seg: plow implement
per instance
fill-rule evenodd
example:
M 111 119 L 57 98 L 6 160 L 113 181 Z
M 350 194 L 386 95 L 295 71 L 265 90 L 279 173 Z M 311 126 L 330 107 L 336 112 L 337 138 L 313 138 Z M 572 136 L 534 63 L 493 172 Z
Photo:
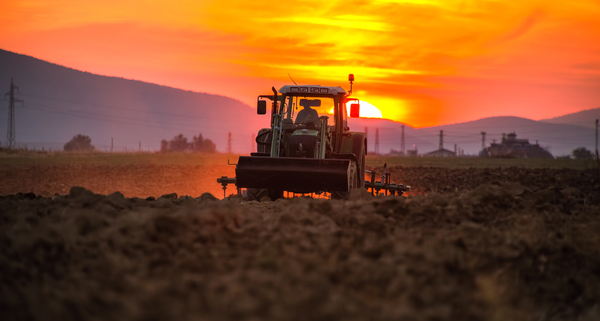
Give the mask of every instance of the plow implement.
M 406 192 L 410 191 L 410 186 L 405 185 L 401 184 L 394 184 L 390 182 L 391 178 L 391 174 L 387 170 L 387 164 L 384 164 L 382 178 L 381 176 L 381 181 L 375 181 L 376 173 L 373 171 L 366 170 L 365 173 L 372 175 L 370 181 L 365 181 L 365 187 L 370 190 L 373 195 L 378 195 L 382 189 L 386 195 L 397 195 L 399 196 Z
M 240 157 L 236 169 L 236 186 L 239 188 L 264 188 L 299 193 L 311 193 L 339 191 L 349 191 L 349 183 L 350 161 L 346 159 L 326 159 L 292 158 L 250 157 Z
M 351 188 L 351 174 L 350 160 L 344 159 L 318 159 L 296 158 L 247 157 L 241 156 L 236 166 L 236 177 L 232 178 L 224 176 L 216 180 L 223 188 L 225 196 L 228 183 L 237 186 L 237 194 L 241 194 L 241 188 L 265 189 L 273 191 L 285 191 L 295 193 L 349 192 Z M 364 181 L 364 187 L 371 190 L 372 195 L 378 194 L 383 190 L 386 195 L 401 195 L 406 191 L 410 190 L 409 186 L 390 183 L 390 175 L 385 173 L 385 166 L 382 181 L 374 181 L 375 173 L 365 171 L 372 174 L 371 181 Z

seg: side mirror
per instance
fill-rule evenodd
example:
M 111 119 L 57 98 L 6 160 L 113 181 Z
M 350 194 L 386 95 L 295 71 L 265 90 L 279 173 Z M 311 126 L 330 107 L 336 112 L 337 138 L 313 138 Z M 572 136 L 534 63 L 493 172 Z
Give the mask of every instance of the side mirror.
M 257 105 L 257 114 L 262 115 L 266 114 L 267 108 L 267 104 L 266 100 L 258 100 Z
M 350 117 L 352 118 L 356 118 L 360 117 L 360 104 L 356 103 L 350 105 Z

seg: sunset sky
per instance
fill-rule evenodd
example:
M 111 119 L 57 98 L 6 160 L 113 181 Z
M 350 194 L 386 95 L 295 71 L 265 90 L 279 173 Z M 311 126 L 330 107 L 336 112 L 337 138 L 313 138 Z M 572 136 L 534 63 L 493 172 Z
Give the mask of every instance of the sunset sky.
M 0 48 L 92 73 L 140 80 L 195 91 L 224 95 L 254 105 L 258 94 L 269 93 L 271 88 L 290 83 L 288 73 L 300 84 L 340 85 L 348 89 L 347 74 L 355 74 L 354 97 L 367 101 L 380 109 L 384 117 L 419 127 L 468 121 L 491 116 L 513 115 L 537 120 L 600 107 L 600 0 L 563 1 L 547 0 L 496 1 L 422 0 L 332 1 L 237 1 L 36 0 L 20 1 L 0 1 Z

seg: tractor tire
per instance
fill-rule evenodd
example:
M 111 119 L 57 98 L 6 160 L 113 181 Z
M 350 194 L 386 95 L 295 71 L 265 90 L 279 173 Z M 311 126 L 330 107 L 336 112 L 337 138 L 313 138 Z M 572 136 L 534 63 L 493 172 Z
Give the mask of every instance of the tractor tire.
M 358 159 L 359 163 L 351 162 L 351 167 L 353 166 L 355 172 L 356 172 L 352 183 L 349 192 L 342 191 L 332 192 L 330 197 L 333 199 L 347 199 L 353 189 L 360 188 L 365 188 L 365 178 L 366 156 L 365 143 L 363 142 L 356 145 L 355 146 L 354 152 Z
M 357 186 L 359 188 L 365 188 L 365 178 L 366 162 L 365 149 L 363 144 L 361 152 L 360 150 L 359 152 L 361 156 L 359 159 L 360 163 L 358 167 L 359 174 L 359 178 Z
M 350 165 L 350 178 L 351 180 L 349 186 L 350 191 L 337 191 L 331 192 L 331 199 L 347 199 L 352 191 L 354 189 L 358 188 L 358 184 L 360 177 L 360 176 L 356 162 L 352 161 Z

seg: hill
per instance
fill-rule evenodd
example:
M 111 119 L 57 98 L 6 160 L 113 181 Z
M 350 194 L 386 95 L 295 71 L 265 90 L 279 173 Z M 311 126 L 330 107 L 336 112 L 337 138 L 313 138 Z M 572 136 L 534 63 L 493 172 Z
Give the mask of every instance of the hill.
M 94 145 L 101 150 L 109 150 L 113 138 L 115 150 L 138 150 L 140 143 L 143 150 L 158 150 L 162 139 L 169 140 L 181 132 L 190 139 L 194 136 L 200 134 L 216 143 L 218 150 L 223 151 L 227 149 L 228 132 L 232 132 L 232 148 L 234 152 L 245 153 L 250 151 L 252 134 L 267 121 L 256 115 L 255 109 L 239 101 L 226 97 L 197 92 L 193 92 L 132 80 L 97 75 L 60 66 L 27 56 L 0 50 L 0 87 L 9 92 L 11 77 L 21 93 L 17 97 L 25 102 L 16 108 L 16 138 L 18 145 L 33 148 L 48 148 L 59 149 L 76 134 L 83 134 L 91 137 Z M 7 103 L 3 103 L 0 112 L 0 133 L 7 133 Z
M 585 127 L 591 128 L 595 129 L 595 120 L 600 118 L 600 108 L 595 108 L 561 116 L 549 119 L 540 120 L 541 122 L 557 124 L 567 124 Z

